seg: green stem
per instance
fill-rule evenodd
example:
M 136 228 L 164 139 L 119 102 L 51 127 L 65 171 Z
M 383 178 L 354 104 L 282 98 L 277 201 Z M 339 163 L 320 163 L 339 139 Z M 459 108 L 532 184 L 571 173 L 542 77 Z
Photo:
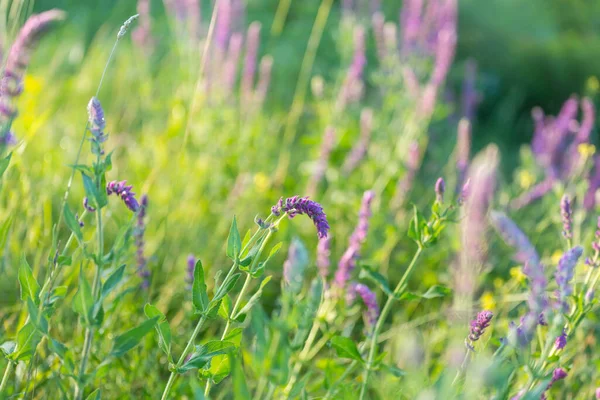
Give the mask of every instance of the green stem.
M 14 364 L 10 361 L 9 361 L 5 370 L 2 380 L 0 384 L 0 395 L 2 395 L 8 384 L 8 381 L 13 368 L 14 368 Z
M 315 339 L 320 327 L 319 320 L 313 324 L 306 341 L 302 351 L 301 351 L 295 364 L 290 378 L 286 386 L 283 391 L 283 398 L 288 398 L 291 391 L 298 378 L 298 376 L 306 359 L 306 355 L 310 352 L 310 349 Z
M 378 336 L 397 296 L 400 295 L 405 284 L 411 274 L 416 262 L 423 250 L 421 246 L 419 246 L 412 260 L 400 281 L 396 287 L 392 295 L 388 295 L 387 300 L 380 314 L 372 334 L 370 342 L 370 349 L 362 383 L 359 399 L 364 400 L 370 376 L 370 372 L 373 366 L 373 363 L 376 356 Z
M 333 4 L 333 0 L 323 0 L 320 6 L 310 35 L 306 51 L 302 62 L 300 71 L 291 108 L 286 121 L 286 125 L 283 136 L 283 144 L 281 148 L 285 150 L 281 154 L 275 174 L 275 182 L 280 184 L 287 172 L 291 156 L 289 149 L 294 140 L 296 134 L 298 122 L 303 110 L 310 77 L 318 48 Z
M 271 36 L 280 36 L 281 33 L 285 24 L 285 21 L 289 12 L 290 6 L 292 0 L 280 0 L 275 15 L 274 20 L 271 31 Z
M 224 340 L 231 326 L 232 317 L 236 315 L 241 304 L 242 299 L 244 295 L 251 283 L 252 277 L 248 272 L 243 286 L 238 296 L 231 312 L 229 315 L 227 322 L 222 335 L 221 336 L 221 340 Z M 259 260 L 269 241 L 272 236 L 274 231 L 270 229 L 268 233 L 262 243 L 250 267 L 250 271 L 253 271 L 258 263 Z M 210 379 L 206 384 L 204 395 L 206 397 L 208 397 L 212 385 Z M 274 225 L 276 226 L 286 214 L 282 215 Z
M 202 327 L 206 320 L 204 315 L 199 321 L 190 338 L 176 365 L 175 369 L 172 371 L 166 386 L 163 392 L 161 399 L 166 400 L 171 389 L 175 381 L 177 374 L 177 370 L 184 362 L 186 357 L 190 350 L 194 345 L 196 339 Z

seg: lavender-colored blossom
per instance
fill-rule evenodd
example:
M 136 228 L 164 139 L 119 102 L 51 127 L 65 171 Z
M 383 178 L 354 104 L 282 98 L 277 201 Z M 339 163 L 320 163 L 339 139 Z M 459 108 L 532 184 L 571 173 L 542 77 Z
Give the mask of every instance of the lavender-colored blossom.
M 514 259 L 519 262 L 525 265 L 530 264 L 538 264 L 540 261 L 539 255 L 527 236 L 522 231 L 511 219 L 502 212 L 492 211 L 490 217 L 492 224 L 504 241 L 515 250 Z
M 187 284 L 190 289 L 192 285 L 194 280 L 194 274 L 196 261 L 196 257 L 192 254 L 191 254 L 187 256 L 186 267 L 187 265 L 186 272 L 186 282 Z
M 146 228 L 146 223 L 145 218 L 147 213 L 148 201 L 147 195 L 143 195 L 140 200 L 140 204 L 137 212 L 137 216 L 135 228 L 133 235 L 135 240 L 136 253 L 137 271 L 139 277 L 142 278 L 142 282 L 141 287 L 145 289 L 149 287 L 150 281 L 149 282 L 150 272 L 147 265 L 147 260 L 144 253 L 144 249 L 145 245 L 144 236 Z
M 261 24 L 257 22 L 253 22 L 248 29 L 246 41 L 246 51 L 241 85 L 242 95 L 244 99 L 250 99 L 250 95 L 254 86 L 254 81 L 256 73 L 258 48 L 259 48 L 260 38 Z
M 105 133 L 105 123 L 104 112 L 100 102 L 96 97 L 92 97 L 88 104 L 88 117 L 89 115 L 88 127 L 91 134 L 90 142 L 92 143 L 92 153 L 96 155 L 103 155 L 104 151 L 102 148 L 102 144 L 106 141 L 108 137 Z
M 331 263 L 330 259 L 331 253 L 330 244 L 330 236 L 319 239 L 317 249 L 317 253 L 316 262 L 319 274 L 325 280 L 329 275 L 329 270 Z
M 215 41 L 216 49 L 222 53 L 226 51 L 232 28 L 232 0 L 218 0 L 215 4 L 217 15 L 215 29 Z
M 568 195 L 564 195 L 561 200 L 560 205 L 563 228 L 562 235 L 567 239 L 572 239 L 572 204 L 570 199 Z
M 471 144 L 471 124 L 469 120 L 465 118 L 462 118 L 459 123 L 457 131 L 456 161 L 457 173 L 458 176 L 456 190 L 459 191 L 464 183 L 469 165 Z
M 352 285 L 353 291 L 357 293 L 361 298 L 367 309 L 365 313 L 364 318 L 368 327 L 369 333 L 374 327 L 377 322 L 380 312 L 380 310 L 375 293 L 367 286 L 363 284 L 357 283 Z
M 307 188 L 308 195 L 312 195 L 316 194 L 318 186 L 324 178 L 329 161 L 330 155 L 335 143 L 335 129 L 329 125 L 325 130 L 322 141 L 320 151 L 320 155 Z
M 558 293 L 559 297 L 558 306 L 559 310 L 565 313 L 568 312 L 568 303 L 567 298 L 572 294 L 573 288 L 571 282 L 574 276 L 575 267 L 583 252 L 583 248 L 581 246 L 577 246 L 564 253 L 564 254 L 559 261 L 556 272 L 555 277 L 558 287 Z
M 458 197 L 457 202 L 458 205 L 461 206 L 463 205 L 468 197 L 470 190 L 470 179 L 467 179 L 464 184 L 463 184 Z
M 444 179 L 440 177 L 436 182 L 435 185 L 436 202 L 441 203 L 443 203 L 443 201 L 445 190 L 445 183 Z
M 546 392 L 558 381 L 563 379 L 567 377 L 567 373 L 563 368 L 559 367 L 560 368 L 557 368 L 553 371 L 552 378 L 546 389 L 542 394 L 540 398 L 540 400 L 546 400 L 547 398 Z
M 256 85 L 255 96 L 255 101 L 258 108 L 262 107 L 266 98 L 267 93 L 269 89 L 271 79 L 273 63 L 273 57 L 269 56 L 263 56 L 261 60 L 259 67 L 259 74 L 258 81 Z
M 597 155 L 594 160 L 594 172 L 589 175 L 588 182 L 588 189 L 586 195 L 585 193 L 583 204 L 585 209 L 589 211 L 593 210 L 595 208 L 597 201 L 597 192 L 600 187 L 600 155 Z
M 473 121 L 476 111 L 476 107 L 480 100 L 476 88 L 477 64 L 472 58 L 466 61 L 462 92 L 462 116 L 469 121 Z
M 431 83 L 438 88 L 444 82 L 453 60 L 456 43 L 456 37 L 455 26 L 441 31 L 438 35 L 438 39 L 434 69 L 431 79 Z
M 150 0 L 138 0 L 137 5 L 137 11 L 139 15 L 139 23 L 135 30 L 132 33 L 132 38 L 137 45 L 148 50 L 152 46 L 153 40 L 151 33 L 151 19 Z
M 115 194 L 120 197 L 127 207 L 129 209 L 133 212 L 137 212 L 139 208 L 139 204 L 132 189 L 132 185 L 127 185 L 126 181 L 112 181 L 107 184 L 106 190 L 108 195 Z
M 361 112 L 360 125 L 360 136 L 358 141 L 354 145 L 345 160 L 342 169 L 345 174 L 350 174 L 360 163 L 363 160 L 367 153 L 369 143 L 373 125 L 373 112 L 371 108 L 366 108 Z
M 425 87 L 422 92 L 417 111 L 421 119 L 427 119 L 431 117 L 434 111 L 437 100 L 438 90 L 438 86 L 428 83 Z
M 65 13 L 62 11 L 54 9 L 30 17 L 21 29 L 17 37 L 9 50 L 3 70 L 0 74 L 0 145 L 5 146 L 16 144 L 16 139 L 13 132 L 10 130 L 13 120 L 17 113 L 14 103 L 16 99 L 23 91 L 23 79 L 24 73 L 29 63 L 30 56 L 33 49 L 37 44 L 42 35 L 56 22 L 64 19 Z
M 595 396 L 597 400 L 600 400 L 600 388 L 597 388 L 595 391 Z
M 402 51 L 404 55 L 410 54 L 415 48 L 417 46 L 416 41 L 417 41 L 422 24 L 422 18 L 423 0 L 410 0 L 403 3 L 400 18 L 400 22 L 402 29 Z
M 243 36 L 239 33 L 235 33 L 231 35 L 226 60 L 223 69 L 223 89 L 226 96 L 230 95 L 236 83 L 239 63 L 243 42 Z
M 290 245 L 287 258 L 283 265 L 283 279 L 287 289 L 293 293 L 298 293 L 302 289 L 305 271 L 308 265 L 308 254 L 306 249 L 300 240 L 294 237 Z
M 350 278 L 351 274 L 356 266 L 356 262 L 359 257 L 359 253 L 362 246 L 366 239 L 369 226 L 369 220 L 371 216 L 371 204 L 375 194 L 371 191 L 366 191 L 363 196 L 361 207 L 359 213 L 359 220 L 357 225 L 349 240 L 349 245 L 339 261 L 337 270 L 335 274 L 335 282 L 336 286 L 343 289 Z
M 472 348 L 473 342 L 478 341 L 485 331 L 485 330 L 489 325 L 493 317 L 493 313 L 488 310 L 484 310 L 479 312 L 474 320 L 471 321 L 470 326 L 470 332 L 468 336 L 469 343 L 467 344 Z
M 566 346 L 567 342 L 567 334 L 564 328 L 562 332 L 556 339 L 555 342 L 555 348 L 556 350 L 560 350 L 564 348 Z
M 531 189 L 512 201 L 510 204 L 512 209 L 519 209 L 524 207 L 530 204 L 539 199 L 552 190 L 555 183 L 555 179 L 548 177 L 545 180 L 533 186 Z
M 88 197 L 84 197 L 83 202 L 83 206 L 88 212 L 92 212 L 91 213 L 96 211 L 96 208 L 93 207 L 89 202 L 89 201 Z
M 348 104 L 353 103 L 359 100 L 363 90 L 364 85 L 362 81 L 365 67 L 367 62 L 366 56 L 365 37 L 365 31 L 363 27 L 357 26 L 354 32 L 354 52 L 352 60 L 341 88 L 337 100 L 336 111 L 341 112 Z
M 294 218 L 297 215 L 307 215 L 313 222 L 317 230 L 318 237 L 323 238 L 327 237 L 330 227 L 325 213 L 321 205 L 305 197 L 295 196 L 285 200 L 281 197 L 278 203 L 271 208 L 271 212 L 276 216 L 286 213 L 290 219 Z

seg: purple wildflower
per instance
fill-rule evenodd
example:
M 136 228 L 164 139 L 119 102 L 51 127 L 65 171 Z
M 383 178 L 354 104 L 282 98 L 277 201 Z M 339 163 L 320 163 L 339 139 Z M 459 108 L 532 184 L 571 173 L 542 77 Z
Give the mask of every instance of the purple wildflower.
M 193 254 L 189 254 L 187 258 L 186 280 L 186 284 L 187 283 L 189 288 L 191 288 L 194 279 L 194 275 L 196 260 L 195 256 Z
M 10 128 L 17 111 L 14 107 L 14 103 L 16 99 L 23 91 L 23 75 L 29 63 L 30 54 L 38 42 L 43 33 L 47 31 L 53 23 L 64 19 L 65 13 L 62 11 L 54 9 L 30 17 L 21 29 L 17 37 L 9 50 L 4 69 L 0 74 L 0 145 L 8 146 L 16 143 L 16 138 Z
M 477 105 L 480 99 L 476 89 L 477 63 L 472 59 L 468 59 L 465 65 L 465 71 L 462 90 L 462 113 L 463 117 L 470 121 L 474 120 Z
M 152 46 L 153 40 L 151 33 L 151 19 L 150 0 L 138 0 L 137 5 L 137 12 L 139 15 L 139 23 L 135 30 L 132 33 L 132 38 L 136 43 L 139 46 L 147 50 Z
M 456 160 L 456 165 L 458 173 L 457 192 L 462 186 L 466 177 L 467 171 L 469 165 L 471 142 L 471 124 L 468 119 L 462 118 L 459 123 L 457 133 L 457 148 L 456 152 L 457 156 Z
M 362 79 L 367 61 L 365 51 L 365 31 L 363 27 L 357 26 L 354 33 L 354 52 L 352 62 L 349 68 L 344 82 L 341 88 L 337 102 L 337 110 L 340 111 L 344 109 L 346 105 L 358 101 L 362 93 L 364 85 Z
M 559 367 L 560 368 L 557 368 L 553 371 L 552 378 L 546 389 L 542 394 L 540 398 L 542 400 L 546 400 L 547 399 L 546 392 L 552 387 L 554 383 L 567 377 L 567 373 L 563 368 Z
M 595 396 L 597 400 L 600 400 L 600 388 L 597 388 L 595 391 Z
M 295 197 L 287 198 L 284 202 L 283 198 L 280 198 L 279 202 L 270 209 L 275 216 L 281 215 L 281 213 L 287 213 L 288 217 L 291 219 L 300 214 L 300 215 L 305 214 L 311 219 L 316 227 L 319 238 L 323 238 L 327 237 L 330 227 L 325 214 L 321 205 L 305 197 L 293 196 Z
M 329 236 L 319 239 L 317 250 L 317 258 L 316 262 L 318 269 L 319 275 L 324 279 L 328 278 L 329 272 L 329 268 L 331 263 L 330 258 L 331 253 L 330 246 L 331 245 Z
M 568 306 L 567 297 L 571 295 L 573 290 L 571 282 L 574 276 L 575 267 L 583 252 L 583 248 L 581 246 L 577 246 L 564 253 L 564 254 L 559 261 L 556 272 L 555 277 L 558 287 L 559 302 L 558 304 L 559 310 L 565 313 L 568 312 Z
M 467 179 L 463 185 L 462 186 L 457 202 L 458 205 L 461 206 L 464 204 L 469 194 L 470 186 L 470 179 Z
M 223 67 L 223 89 L 226 96 L 230 95 L 236 82 L 239 63 L 243 42 L 243 36 L 239 33 L 234 33 L 230 38 L 227 57 Z
M 567 335 L 565 329 L 563 329 L 562 333 L 556 338 L 555 342 L 555 346 L 556 350 L 560 350 L 564 348 L 566 346 L 567 342 Z
M 289 290 L 293 293 L 298 293 L 302 289 L 303 283 L 304 273 L 308 264 L 308 254 L 305 247 L 299 239 L 294 238 L 290 245 L 287 258 L 283 265 L 283 274 L 284 282 Z
M 512 201 L 510 205 L 514 209 L 519 209 L 532 203 L 537 200 L 541 198 L 550 191 L 551 191 L 554 185 L 555 181 L 553 178 L 546 178 L 545 180 L 535 185 L 531 189 Z
M 333 149 L 335 142 L 335 129 L 329 125 L 324 132 L 320 150 L 320 155 L 307 189 L 308 195 L 313 195 L 316 193 L 317 189 L 325 174 L 329 160 L 330 154 Z
M 440 177 L 436 182 L 435 186 L 436 202 L 441 203 L 439 204 L 443 203 L 444 194 L 445 190 L 445 183 L 444 179 Z
M 560 204 L 561 214 L 563 226 L 563 230 L 562 235 L 567 239 L 572 239 L 572 204 L 570 199 L 568 195 L 564 195 L 561 200 Z
M 215 29 L 215 43 L 217 50 L 222 54 L 226 51 L 231 33 L 232 17 L 232 7 L 231 0 L 219 0 L 215 4 L 217 15 L 217 19 Z
M 597 192 L 600 187 L 600 155 L 595 157 L 594 164 L 594 173 L 591 173 L 588 179 L 588 190 L 584 197 L 583 204 L 586 210 L 590 211 L 594 209 L 596 205 L 597 201 Z
M 242 95 L 248 102 L 254 86 L 254 81 L 256 73 L 257 56 L 260 39 L 261 24 L 257 22 L 253 22 L 248 29 L 246 41 L 246 51 L 241 85 Z
M 367 309 L 364 315 L 364 318 L 369 332 L 373 329 L 376 323 L 380 313 L 380 310 L 375 293 L 367 286 L 363 284 L 357 283 L 352 285 L 353 291 L 357 293 L 361 298 Z
M 95 212 L 96 210 L 97 209 L 90 205 L 89 200 L 87 197 L 84 197 L 83 202 L 83 207 L 89 212 Z
M 375 194 L 371 191 L 368 191 L 364 193 L 359 214 L 359 220 L 357 225 L 349 240 L 349 246 L 339 261 L 337 270 L 335 274 L 335 283 L 340 288 L 345 288 L 347 282 L 350 278 L 352 272 L 356 266 L 356 261 L 359 256 L 359 252 L 364 242 L 365 242 L 369 226 L 369 219 L 371 215 L 371 204 Z
M 360 126 L 360 135 L 359 139 L 352 148 L 343 165 L 342 169 L 346 175 L 350 173 L 361 163 L 367 153 L 369 143 L 373 124 L 373 112 L 371 108 L 366 108 L 361 111 Z
M 507 216 L 501 212 L 492 211 L 490 217 L 492 224 L 506 243 L 516 251 L 513 257 L 515 260 L 523 264 L 535 264 L 540 262 L 540 259 L 536 250 L 529 239 L 513 221 Z
M 140 200 L 140 204 L 137 213 L 137 218 L 134 233 L 136 252 L 137 272 L 139 277 L 142 278 L 142 288 L 146 290 L 149 286 L 150 282 L 149 283 L 150 272 L 147 266 L 147 261 L 144 254 L 144 246 L 145 248 L 144 236 L 146 225 L 145 218 L 147 213 L 148 201 L 147 195 L 143 195 Z
M 137 212 L 139 208 L 139 204 L 135 197 L 135 193 L 131 191 L 132 186 L 126 184 L 126 181 L 112 181 L 107 184 L 106 191 L 107 189 L 107 195 L 115 194 L 118 195 L 129 209 L 134 212 Z
M 479 312 L 474 320 L 471 321 L 470 326 L 470 332 L 468 336 L 469 343 L 468 344 L 471 349 L 472 349 L 473 342 L 478 341 L 485 331 L 485 330 L 489 325 L 493 317 L 493 313 L 488 310 L 484 310 Z
M 88 104 L 88 112 L 89 120 L 88 125 L 91 136 L 90 141 L 92 144 L 92 153 L 96 155 L 103 155 L 104 151 L 102 148 L 102 144 L 107 140 L 107 136 L 104 131 L 105 129 L 105 123 L 104 112 L 100 102 L 96 97 L 92 97 Z
M 257 85 L 256 84 L 255 97 L 256 105 L 260 108 L 264 103 L 267 93 L 269 89 L 272 72 L 273 62 L 273 57 L 269 56 L 263 56 L 261 60 L 259 67 L 259 75 Z

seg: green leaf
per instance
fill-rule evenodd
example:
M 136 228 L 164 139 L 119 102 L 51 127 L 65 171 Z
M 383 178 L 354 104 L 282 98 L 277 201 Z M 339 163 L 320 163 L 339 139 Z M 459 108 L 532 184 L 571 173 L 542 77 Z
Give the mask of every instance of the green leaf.
M 27 298 L 27 306 L 29 314 L 30 320 L 39 331 L 44 334 L 48 334 L 48 322 L 44 316 L 40 314 L 37 307 L 30 298 Z
M 10 357 L 14 362 L 22 361 L 26 361 L 30 359 L 34 353 L 38 343 L 41 339 L 41 335 L 32 323 L 28 322 L 20 329 L 17 335 L 17 345 L 15 350 Z
M 221 317 L 225 320 L 229 320 L 231 313 L 233 304 L 230 296 L 225 296 L 221 302 L 220 303 L 218 314 Z
M 21 300 L 25 301 L 29 298 L 35 303 L 33 304 L 39 305 L 39 297 L 40 287 L 38 283 L 33 275 L 32 271 L 25 257 L 23 255 L 21 262 L 18 272 L 18 279 L 20 284 L 21 290 Z
M 73 310 L 82 317 L 86 325 L 90 326 L 92 321 L 92 313 L 94 306 L 94 299 L 93 299 L 91 286 L 85 277 L 82 270 L 80 270 L 79 279 L 79 286 L 78 290 L 73 299 Z
M 254 278 L 260 277 L 264 271 L 268 262 L 276 255 L 281 248 L 283 243 L 279 243 L 275 245 L 274 245 L 269 254 L 267 258 L 264 262 L 258 263 L 257 267 L 254 268 L 256 269 L 251 270 L 250 273 Z
M 227 240 L 227 246 L 226 253 L 229 258 L 233 260 L 238 259 L 242 248 L 241 239 L 237 226 L 236 217 L 234 216 Z
M 247 313 L 251 308 L 260 298 L 262 294 L 264 286 L 270 281 L 272 277 L 271 276 L 267 276 L 261 283 L 258 290 L 256 291 L 246 304 L 233 318 L 235 320 L 241 315 Z
M 96 389 L 86 397 L 86 400 L 100 400 L 101 398 L 101 393 L 100 389 Z
M 233 381 L 233 394 L 235 399 L 242 400 L 250 400 L 251 398 L 250 392 L 247 385 L 240 357 L 235 357 L 233 361 L 232 375 Z
M 450 294 L 452 290 L 448 288 L 443 286 L 437 285 L 434 286 L 430 287 L 427 292 L 422 295 L 422 297 L 426 299 L 430 299 L 439 297 L 443 297 Z
M 335 336 L 330 341 L 336 351 L 336 353 L 339 357 L 352 359 L 360 362 L 364 362 L 362 357 L 355 343 L 349 338 L 341 336 Z
M 147 303 L 144 308 L 145 315 L 149 318 L 154 318 L 158 317 L 157 323 L 155 327 L 159 340 L 159 346 L 167 355 L 171 362 L 171 331 L 170 326 L 164 314 L 156 307 L 148 303 Z
M 207 311 L 209 306 L 209 303 L 207 291 L 207 286 L 205 283 L 204 270 L 201 261 L 197 260 L 194 270 L 194 277 L 192 289 L 192 297 L 194 308 L 197 313 L 203 313 Z
M 68 291 L 68 287 L 66 286 L 57 286 L 51 292 L 47 302 L 47 305 L 51 305 L 55 303 L 57 301 L 65 297 Z
M 383 369 L 393 375 L 393 376 L 398 378 L 403 376 L 407 373 L 403 370 L 397 367 L 392 365 L 382 364 L 383 365 Z
M 0 177 L 2 177 L 8 167 L 12 156 L 12 152 L 5 157 L 0 160 Z
M 16 342 L 12 341 L 6 341 L 0 345 L 0 350 L 4 355 L 5 357 L 9 356 L 15 351 L 17 344 Z
M 56 340 L 52 338 L 49 339 L 48 346 L 52 352 L 58 355 L 61 360 L 64 360 L 66 356 L 68 349 L 65 345 Z
M 75 236 L 80 245 L 83 245 L 83 237 L 80 225 L 75 216 L 67 204 L 65 202 L 63 212 L 65 218 L 65 222 L 67 226 L 72 232 Z
M 99 203 L 99 199 L 98 190 L 96 186 L 92 180 L 89 176 L 82 172 L 82 176 L 85 192 L 92 206 L 96 208 L 100 208 Z
M 0 256 L 3 255 L 7 240 L 9 230 L 12 224 L 13 218 L 12 216 L 9 216 L 3 223 L 0 227 Z
M 113 291 L 123 278 L 125 269 L 125 263 L 115 270 L 108 278 L 105 282 L 102 287 L 102 292 L 101 294 L 102 298 L 105 298 Z
M 217 291 L 212 300 L 211 303 L 215 303 L 219 301 L 234 288 L 241 274 L 240 273 L 236 273 L 236 274 L 231 275 L 222 285 Z
M 224 379 L 230 374 L 231 370 L 231 364 L 229 355 L 219 355 L 214 357 L 211 361 L 209 370 L 201 370 L 201 374 L 206 378 L 210 378 L 216 384 L 220 383 Z
M 393 291 L 390 288 L 387 279 L 383 275 L 376 271 L 371 267 L 367 265 L 361 265 L 361 269 L 359 277 L 363 278 L 367 278 L 375 283 L 388 295 L 393 295 Z
M 423 297 L 422 296 L 411 292 L 405 292 L 400 295 L 401 296 L 395 296 L 400 300 L 411 301 L 415 300 L 419 300 Z
M 196 349 L 187 362 L 182 365 L 178 371 L 183 372 L 193 369 L 200 369 L 204 367 L 216 356 L 225 354 L 237 347 L 232 342 L 216 340 L 214 341 L 210 341 L 203 345 L 196 346 Z
M 139 343 L 144 336 L 154 329 L 155 326 L 160 317 L 157 316 L 143 322 L 137 326 L 116 337 L 113 344 L 113 348 L 110 354 L 115 357 L 119 357 L 139 344 Z

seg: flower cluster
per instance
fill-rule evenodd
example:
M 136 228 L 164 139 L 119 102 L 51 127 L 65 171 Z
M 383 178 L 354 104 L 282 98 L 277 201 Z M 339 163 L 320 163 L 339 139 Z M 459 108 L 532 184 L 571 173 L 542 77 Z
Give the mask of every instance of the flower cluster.
M 567 342 L 567 334 L 564 328 L 562 332 L 556 339 L 555 342 L 555 348 L 556 350 L 560 350 L 564 348 L 566 346 Z
M 330 263 L 331 265 L 330 258 L 331 252 L 330 247 L 331 245 L 330 240 L 330 236 L 323 238 L 319 239 L 317 250 L 317 257 L 316 262 L 318 269 L 319 275 L 324 279 L 328 278 Z
M 276 205 L 271 208 L 271 212 L 276 216 L 286 213 L 290 219 L 294 218 L 297 215 L 307 215 L 313 222 L 316 228 L 319 238 L 323 238 L 327 237 L 330 227 L 325 213 L 321 205 L 311 200 L 307 197 L 294 196 L 285 200 L 281 197 Z
M 573 288 L 570 281 L 573 279 L 575 267 L 583 252 L 583 248 L 581 246 L 577 246 L 564 253 L 564 254 L 559 261 L 555 276 L 558 287 L 558 295 L 559 299 L 558 308 L 563 312 L 568 312 L 568 307 L 567 298 L 572 294 Z
M 17 114 L 14 104 L 15 100 L 23 92 L 23 75 L 28 65 L 31 52 L 40 39 L 41 35 L 49 29 L 54 22 L 64 19 L 64 12 L 57 10 L 50 10 L 30 17 L 20 31 L 16 39 L 9 50 L 4 66 L 4 70 L 0 72 L 0 146 L 6 146 L 14 144 L 16 140 L 14 135 L 10 129 L 13 120 Z
M 139 208 L 139 204 L 132 189 L 132 185 L 127 185 L 127 181 L 110 181 L 106 187 L 107 195 L 115 194 L 120 197 L 127 207 L 129 209 L 133 212 L 137 212 Z
M 485 329 L 489 326 L 491 321 L 493 317 L 493 313 L 488 310 L 484 310 L 479 312 L 474 320 L 471 321 L 470 326 L 470 332 L 468 336 L 468 341 L 467 345 L 472 349 L 473 342 L 478 341 L 485 331 Z
M 193 254 L 189 254 L 187 258 L 186 278 L 186 282 L 188 286 L 189 289 L 193 285 L 195 266 L 196 262 L 196 258 Z
M 107 136 L 104 131 L 105 129 L 105 121 L 104 112 L 100 102 L 96 97 L 92 97 L 87 106 L 89 119 L 88 123 L 88 127 L 92 137 L 89 139 L 92 145 L 92 153 L 99 156 L 104 154 L 104 150 L 102 148 L 102 144 L 107 140 Z
M 559 367 L 560 368 L 557 368 L 553 371 L 552 378 L 546 389 L 542 394 L 540 398 L 540 400 L 546 400 L 547 398 L 546 392 L 558 381 L 563 379 L 567 377 L 567 373 L 563 368 Z
M 361 206 L 359 213 L 359 220 L 357 225 L 349 240 L 349 246 L 342 256 L 338 264 L 338 268 L 335 275 L 335 282 L 337 287 L 344 288 L 347 282 L 350 278 L 352 272 L 356 266 L 356 261 L 359 256 L 359 252 L 367 236 L 369 225 L 369 221 L 371 214 L 371 204 L 375 194 L 371 191 L 368 191 L 364 193 Z
M 564 195 L 561 200 L 560 206 L 561 210 L 561 215 L 563 226 L 563 230 L 562 235 L 567 239 L 572 239 L 572 204 L 570 199 L 568 195 Z
M 350 289 L 350 293 L 354 293 L 358 294 L 361 298 L 367 309 L 364 315 L 364 318 L 369 330 L 373 329 L 376 323 L 380 313 L 380 310 L 375 293 L 367 286 L 363 284 L 359 283 L 354 283 Z

